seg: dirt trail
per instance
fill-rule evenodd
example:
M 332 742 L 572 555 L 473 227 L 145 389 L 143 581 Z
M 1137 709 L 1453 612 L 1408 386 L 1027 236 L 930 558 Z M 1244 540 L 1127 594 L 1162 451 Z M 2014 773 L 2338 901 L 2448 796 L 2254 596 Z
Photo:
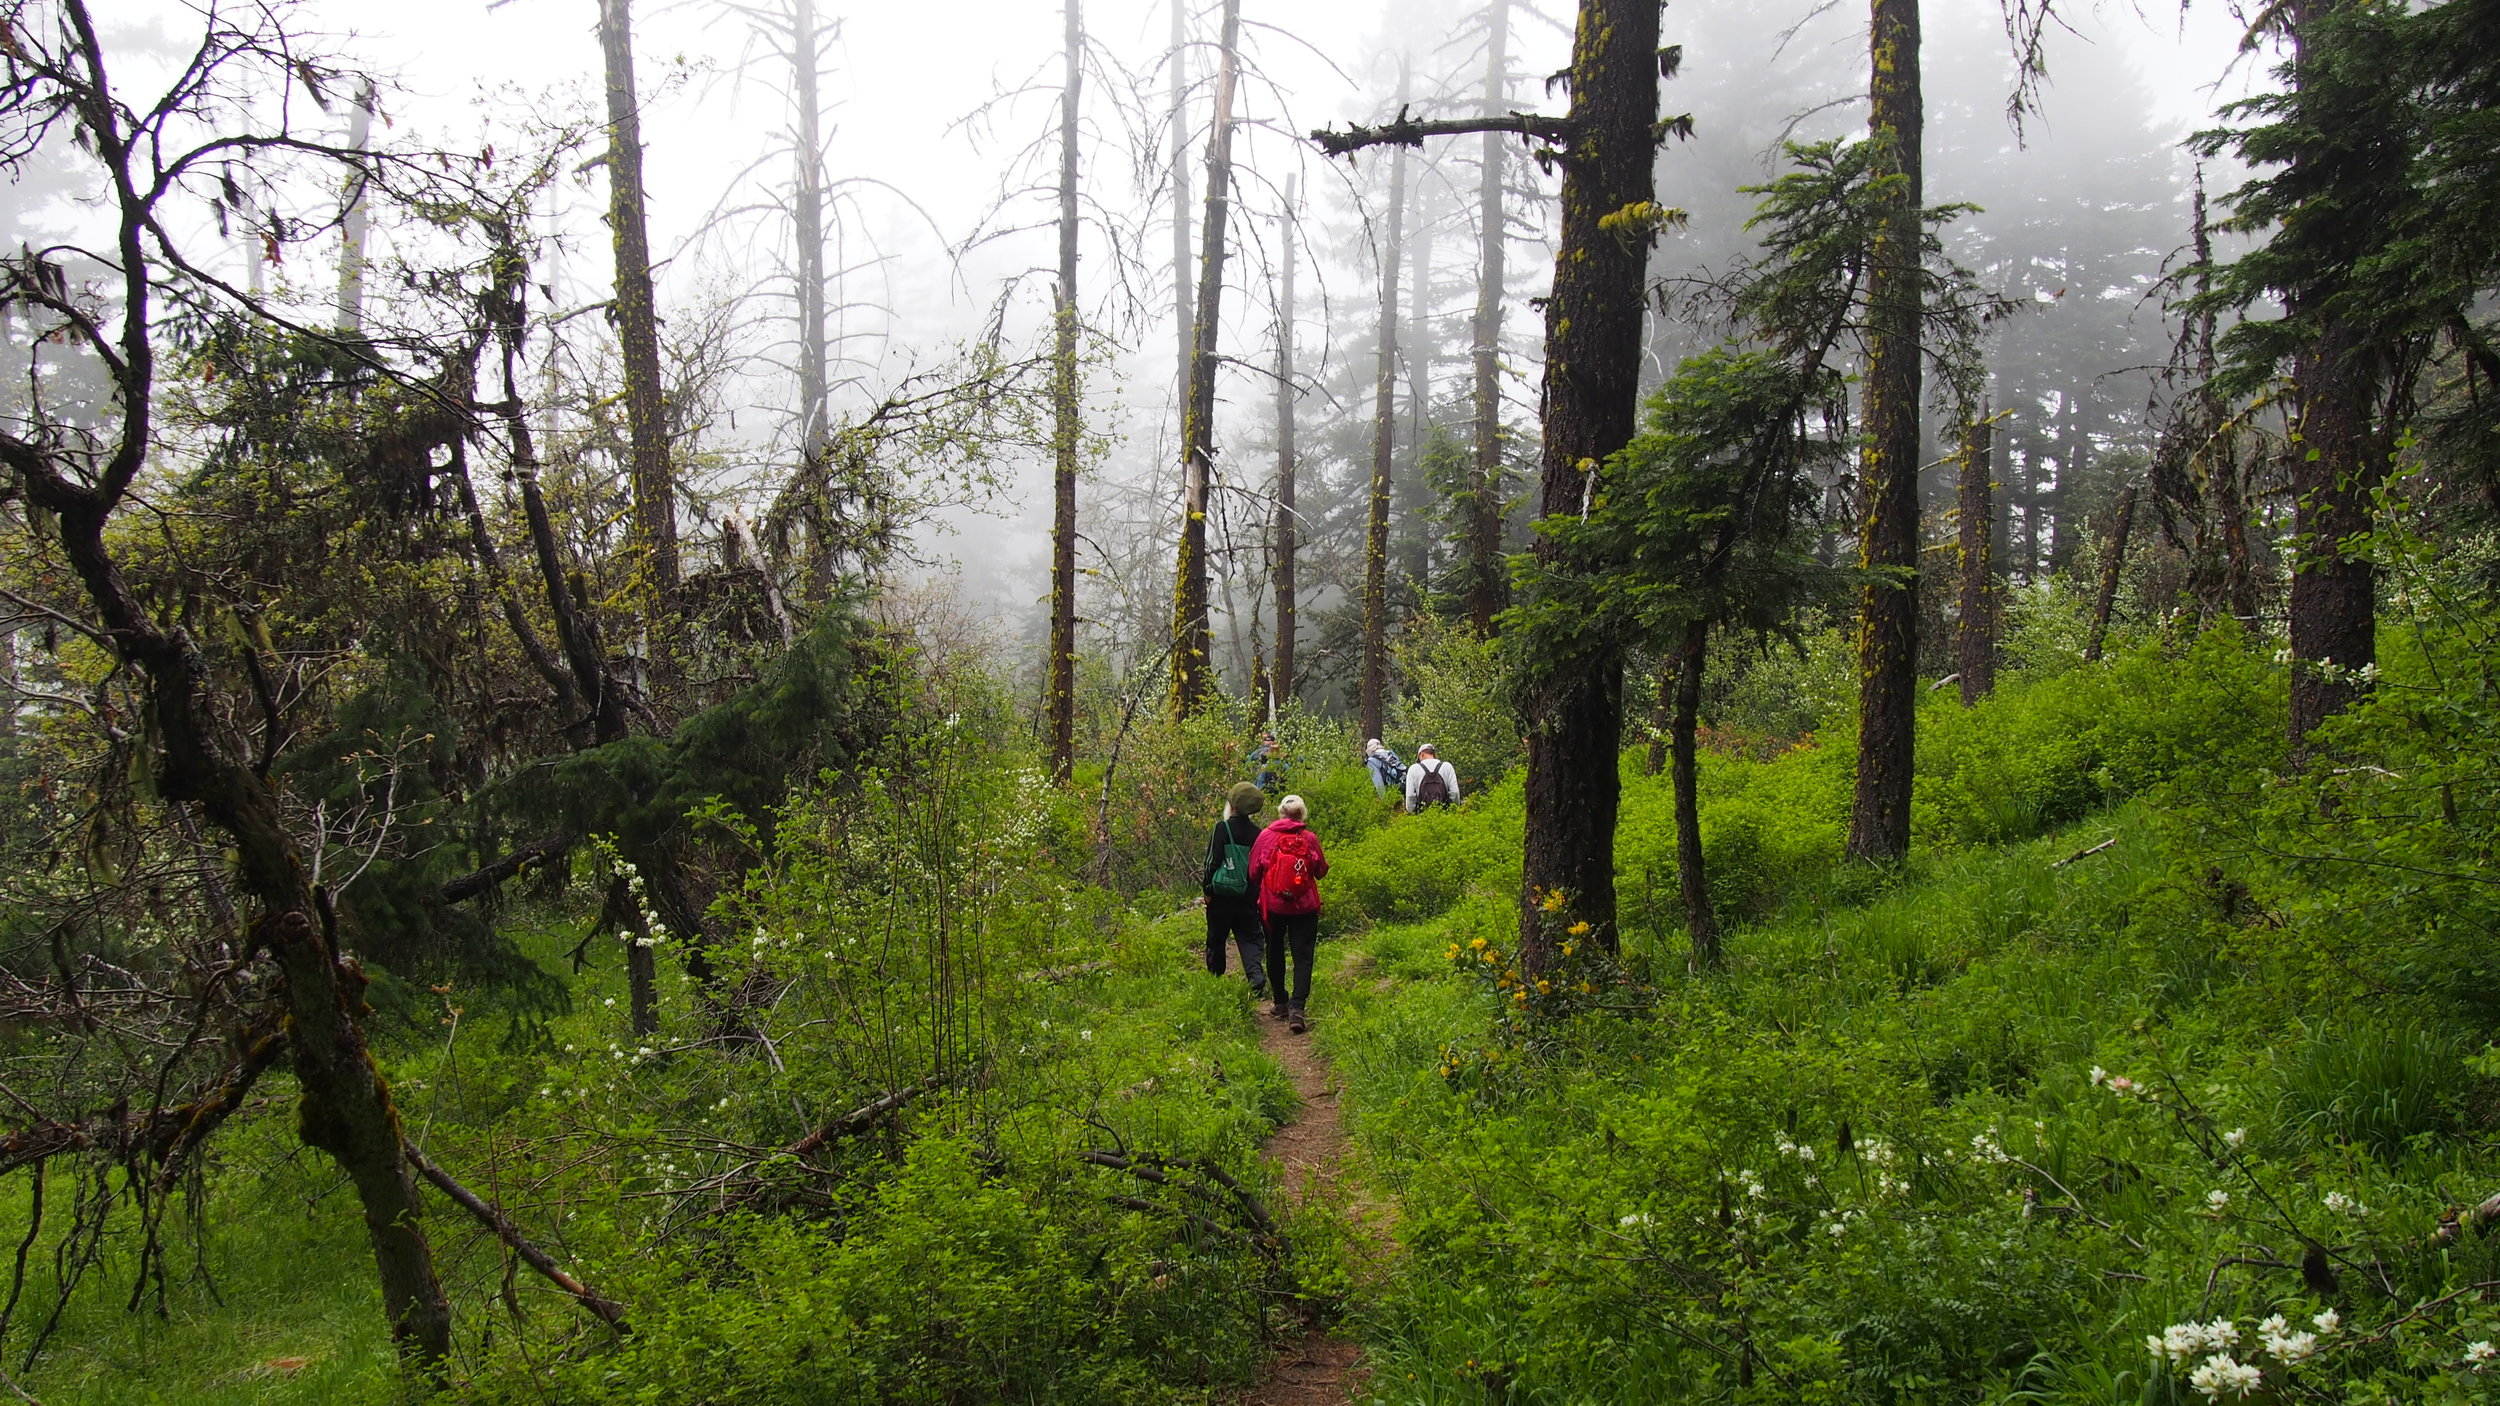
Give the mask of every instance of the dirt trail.
M 1284 1066 L 1302 1102 L 1298 1117 L 1272 1134 L 1265 1152 L 1278 1165 L 1284 1192 L 1298 1202 L 1316 1196 L 1345 1207 L 1359 1229 L 1375 1240 L 1386 1240 L 1386 1215 L 1351 1186 L 1345 1167 L 1348 1142 L 1328 1062 L 1313 1048 L 1310 1035 L 1296 1035 L 1262 1011 L 1258 1015 L 1263 1047 Z M 1349 1406 L 1363 1378 L 1360 1349 L 1350 1340 L 1328 1331 L 1312 1330 L 1301 1341 L 1280 1350 L 1257 1387 L 1239 1399 L 1243 1406 Z

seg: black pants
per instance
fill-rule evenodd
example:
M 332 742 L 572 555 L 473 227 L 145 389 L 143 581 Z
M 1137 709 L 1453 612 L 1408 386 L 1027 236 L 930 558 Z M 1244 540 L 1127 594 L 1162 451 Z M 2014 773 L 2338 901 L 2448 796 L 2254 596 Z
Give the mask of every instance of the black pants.
M 1273 915 L 1267 920 L 1268 931 L 1275 944 L 1274 972 L 1278 998 L 1285 1001 L 1290 972 L 1290 1007 L 1297 1010 L 1305 1006 L 1311 989 L 1316 946 L 1318 913 L 1299 915 Z
M 1266 985 L 1264 936 L 1257 907 L 1252 899 L 1209 896 L 1206 905 L 1207 932 L 1206 945 L 1206 966 L 1211 975 L 1223 976 L 1227 967 L 1226 944 L 1228 936 L 1239 946 L 1244 975 L 1254 992 L 1264 991 Z

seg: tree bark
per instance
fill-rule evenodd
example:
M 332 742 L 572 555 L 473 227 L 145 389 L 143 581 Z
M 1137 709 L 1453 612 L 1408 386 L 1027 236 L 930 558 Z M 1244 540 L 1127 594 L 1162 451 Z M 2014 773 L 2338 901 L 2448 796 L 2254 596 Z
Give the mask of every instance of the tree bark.
M 1506 202 L 1504 196 L 1506 145 L 1502 134 L 1487 131 L 1482 137 L 1479 179 L 1480 263 L 1478 297 L 1473 323 L 1473 495 L 1465 520 L 1468 571 L 1466 602 L 1471 625 L 1480 636 L 1491 636 L 1506 595 L 1501 565 L 1501 486 L 1503 475 L 1500 410 L 1499 343 L 1505 296 Z M 1508 0 L 1491 0 L 1487 13 L 1487 66 L 1482 108 L 1484 117 L 1498 116 L 1508 101 L 1507 46 Z
M 1294 177 L 1287 176 L 1282 236 L 1282 267 L 1276 376 L 1276 398 L 1278 465 L 1277 471 L 1273 581 L 1276 620 L 1272 712 L 1297 694 L 1298 677 L 1296 663 L 1298 592 L 1295 505 L 1296 473 L 1296 388 L 1294 384 L 1295 318 L 1296 295 L 1295 278 L 1298 232 Z
M 1904 178 L 1890 196 L 1875 238 L 1870 271 L 1870 337 L 1864 396 L 1867 443 L 1860 462 L 1864 511 L 1860 548 L 1861 565 L 1891 573 L 1862 592 L 1859 649 L 1860 715 L 1859 753 L 1848 852 L 1874 862 L 1897 859 L 1908 851 L 1915 724 L 1919 525 L 1921 278 L 1923 105 L 1920 78 L 1920 18 L 1918 0 L 1872 0 L 1870 128 L 1884 148 L 1881 171 Z
M 1958 506 L 1958 615 L 1956 637 L 1956 660 L 1962 704 L 1969 707 L 1992 691 L 1996 652 L 1997 604 L 1993 542 L 1995 523 L 1993 471 L 1993 421 L 1983 412 L 1963 425 Z
M 1081 431 L 1078 370 L 1079 326 L 1076 296 L 1079 249 L 1078 171 L 1083 32 L 1080 0 L 1064 0 L 1065 67 L 1060 117 L 1059 266 L 1054 298 L 1055 339 L 1052 390 L 1054 417 L 1054 501 L 1047 715 L 1048 745 L 1053 779 L 1066 784 L 1072 772 L 1077 618 L 1076 595 L 1077 480 Z
M 1406 149 L 1402 144 L 1393 150 L 1385 245 L 1382 254 L 1375 385 L 1375 410 L 1362 598 L 1363 614 L 1357 728 L 1365 739 L 1382 735 L 1387 677 L 1386 615 L 1391 495 L 1395 452 L 1395 394 L 1399 293 L 1401 285 L 1406 175 Z M 1409 83 L 1402 65 L 1398 99 L 1403 110 Z
M 600 27 L 610 139 L 606 162 L 611 188 L 609 209 L 615 268 L 613 313 L 623 367 L 630 448 L 637 586 L 655 623 L 670 604 L 679 579 L 678 548 L 648 240 L 642 144 L 632 45 L 631 0 L 600 0 Z
M 2087 662 L 2096 662 L 2102 657 L 2106 634 L 2121 577 L 2138 498 L 2137 486 L 2129 483 L 2122 491 L 2118 500 L 2112 534 L 2101 566 L 2094 611 L 2084 654 Z
M 368 205 L 369 172 L 361 162 L 349 169 L 341 214 L 342 247 L 337 304 L 337 330 L 343 337 L 356 338 L 363 336 L 363 310 L 370 217 Z M 370 77 L 362 77 L 350 108 L 345 146 L 360 154 L 368 148 L 371 121 L 376 101 L 374 85 Z M 256 281 L 259 275 L 258 259 L 255 253 L 252 276 Z
M 1407 375 L 1404 468 L 1400 476 L 1404 501 L 1396 510 L 1401 526 L 1397 537 L 1403 548 L 1400 566 L 1408 599 L 1421 599 L 1429 594 L 1432 550 L 1430 506 L 1433 501 L 1424 455 L 1429 436 L 1432 350 L 1430 289 L 1432 250 L 1429 216 L 1430 160 L 1424 157 L 1424 166 L 1408 184 L 1409 209 L 1405 229 L 1404 264 L 1412 276 L 1406 315 L 1407 328 L 1401 355 Z
M 1176 425 L 1185 439 L 1190 392 L 1190 381 L 1196 336 L 1190 276 L 1190 196 L 1188 172 L 1187 69 L 1187 0 L 1171 0 L 1168 61 L 1169 107 L 1167 122 L 1169 152 L 1172 238 L 1171 245 L 1177 354 L 1176 371 Z
M 1628 442 L 1635 428 L 1641 358 L 1640 340 L 1649 240 L 1616 234 L 1599 223 L 1624 211 L 1654 208 L 1660 11 L 1654 0 L 1583 0 L 1578 13 L 1571 69 L 1571 138 L 1564 156 L 1560 242 L 1547 318 L 1539 508 L 1546 515 L 1578 513 L 1594 498 L 1606 459 Z M 1623 658 L 1619 644 L 1600 640 L 1558 661 L 1527 690 L 1522 713 L 1529 720 L 1523 884 L 1522 950 L 1532 972 L 1552 967 L 1560 938 L 1578 923 L 1605 952 L 1618 948 L 1613 846 L 1619 802 Z
M 830 370 L 825 297 L 827 281 L 824 228 L 825 176 L 822 149 L 819 30 L 814 0 L 793 0 L 789 33 L 796 125 L 792 215 L 798 327 L 799 448 L 802 459 L 812 467 L 822 462 L 829 433 Z
M 1675 699 L 1671 728 L 1672 776 L 1680 890 L 1690 939 L 1692 964 L 1696 970 L 1715 969 L 1721 962 L 1721 941 L 1708 892 L 1698 820 L 1697 775 L 1697 726 L 1708 632 L 1707 620 L 1696 620 L 1687 625 L 1677 661 Z
M 1175 716 L 1185 716 L 1198 709 L 1212 690 L 1211 625 L 1209 610 L 1206 519 L 1213 464 L 1213 425 L 1220 305 L 1229 201 L 1240 0 L 1225 0 L 1219 49 L 1219 68 L 1209 142 L 1194 342 L 1191 352 L 1183 447 L 1183 510 L 1173 625 L 1172 703 Z
M 2374 442 L 2367 375 L 2353 364 L 2356 338 L 2343 318 L 2327 313 L 2319 340 L 2297 363 L 2293 380 L 2299 401 L 2291 476 L 2295 513 L 2290 599 L 2291 675 L 2289 733 L 2297 761 L 2307 757 L 2311 732 L 2366 693 L 2369 684 L 2358 672 L 2375 664 L 2375 565 L 2349 548 L 2353 539 L 2374 529 L 2371 498 L 2385 471 L 2389 455 Z

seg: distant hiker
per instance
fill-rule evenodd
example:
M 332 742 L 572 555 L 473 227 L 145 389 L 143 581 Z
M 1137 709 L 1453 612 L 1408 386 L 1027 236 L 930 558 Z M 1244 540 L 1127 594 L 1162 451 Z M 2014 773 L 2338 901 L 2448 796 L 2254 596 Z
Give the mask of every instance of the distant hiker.
M 1272 731 L 1263 733 L 1260 743 L 1247 758 L 1254 769 L 1254 782 L 1263 792 L 1272 793 L 1283 788 L 1285 780 L 1285 750 Z
M 1419 744 L 1416 763 L 1405 774 L 1406 809 L 1411 813 L 1418 813 L 1433 806 L 1455 804 L 1460 798 L 1460 787 L 1453 767 L 1439 758 L 1433 744 Z
M 1318 919 L 1322 904 L 1316 882 L 1327 873 L 1328 863 L 1318 837 L 1306 825 L 1306 803 L 1300 795 L 1288 795 L 1278 804 L 1279 818 L 1259 833 L 1249 859 L 1252 882 L 1256 885 L 1262 923 L 1275 942 L 1274 1014 L 1298 1034 L 1306 1030 L 1305 1008 L 1312 981 Z
M 1255 1002 L 1266 995 L 1264 935 L 1259 913 L 1258 894 L 1250 871 L 1252 848 L 1262 834 L 1256 815 L 1265 803 L 1264 793 L 1252 782 L 1233 785 L 1227 799 L 1227 814 L 1214 826 L 1202 873 L 1207 922 L 1205 959 L 1209 973 L 1221 978 L 1227 969 L 1226 938 L 1238 944 L 1243 968 Z
M 1374 738 L 1368 741 L 1364 750 L 1363 760 L 1372 777 L 1376 794 L 1385 789 L 1402 784 L 1407 769 L 1394 751 L 1385 747 L 1380 739 Z

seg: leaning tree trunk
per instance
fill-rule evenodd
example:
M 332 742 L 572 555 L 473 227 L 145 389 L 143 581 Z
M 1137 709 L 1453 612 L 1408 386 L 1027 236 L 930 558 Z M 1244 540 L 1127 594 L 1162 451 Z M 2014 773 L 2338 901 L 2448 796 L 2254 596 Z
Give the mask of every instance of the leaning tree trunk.
M 337 329 L 342 337 L 353 339 L 363 336 L 363 308 L 368 259 L 370 173 L 362 160 L 350 163 L 341 212 L 342 249 L 337 300 Z M 372 79 L 361 78 L 349 114 L 346 148 L 360 155 L 367 150 L 376 98 Z M 255 252 L 251 276 L 256 285 L 259 278 L 258 256 Z
M 1962 704 L 1969 707 L 1992 691 L 1996 649 L 1996 600 L 1993 554 L 1995 523 L 1993 471 L 1993 420 L 1983 413 L 1965 422 L 1962 432 L 1958 510 L 1958 615 L 1956 635 L 1956 660 Z
M 1473 465 L 1470 502 L 1465 517 L 1467 568 L 1466 604 L 1471 625 L 1479 635 L 1490 636 L 1505 596 L 1500 564 L 1502 455 L 1500 411 L 1499 346 L 1505 286 L 1506 204 L 1504 194 L 1506 143 L 1501 133 L 1483 134 L 1479 178 L 1480 265 L 1477 305 L 1473 321 Z M 1507 0 L 1492 0 L 1488 9 L 1487 62 L 1482 115 L 1497 116 L 1507 102 Z
M 2138 499 L 2138 487 L 2131 483 L 2123 489 L 2116 505 L 2116 519 L 2101 567 L 2094 609 L 2084 654 L 2085 661 L 2096 662 L 2101 659 L 2107 631 L 2121 578 Z
M 1636 420 L 1648 241 L 1601 225 L 1656 212 L 1654 177 L 1659 74 L 1659 6 L 1652 0 L 1582 0 L 1571 63 L 1572 128 L 1564 163 L 1560 241 L 1547 313 L 1540 508 L 1543 515 L 1578 514 L 1599 492 L 1602 465 L 1631 439 Z M 1619 644 L 1601 639 L 1551 663 L 1523 700 L 1528 726 L 1522 944 L 1531 971 L 1552 967 L 1562 935 L 1578 924 L 1606 952 L 1618 948 L 1614 861 L 1622 719 L 1623 658 Z
M 611 186 L 610 219 L 615 265 L 614 314 L 623 368 L 630 449 L 637 587 L 654 622 L 670 607 L 679 577 L 678 548 L 647 225 L 647 207 L 632 44 L 631 0 L 600 0 L 600 38 L 604 56 L 610 144 L 605 159 Z
M 1296 434 L 1294 371 L 1296 246 L 1298 239 L 1294 178 L 1288 175 L 1284 191 L 1285 205 L 1281 243 L 1282 268 L 1276 374 L 1277 466 L 1273 580 L 1276 627 L 1273 666 L 1273 712 L 1297 694 L 1296 649 L 1298 595 L 1297 562 L 1297 524 L 1295 520 Z
M 1206 520 L 1212 469 L 1218 330 L 1229 200 L 1240 0 L 1226 0 L 1223 13 L 1217 84 L 1208 152 L 1195 334 L 1190 360 L 1183 444 L 1183 509 L 1173 624 L 1172 706 L 1175 716 L 1186 716 L 1200 707 L 1212 689 L 1211 624 L 1209 611 Z
M 1708 892 L 1698 817 L 1697 780 L 1697 727 L 1708 632 L 1707 620 L 1696 620 L 1687 625 L 1676 662 L 1675 700 L 1670 735 L 1679 882 L 1691 945 L 1691 965 L 1698 970 L 1716 969 L 1722 958 L 1720 937 Z
M 1078 363 L 1079 327 L 1076 292 L 1079 251 L 1078 171 L 1083 32 L 1080 0 L 1064 0 L 1065 70 L 1061 103 L 1058 280 L 1054 293 L 1055 342 L 1052 386 L 1055 469 L 1047 717 L 1048 745 L 1053 778 L 1064 784 L 1072 773 L 1077 616 L 1076 593 L 1077 482 L 1080 432 Z
M 1861 462 L 1863 505 L 1860 564 L 1887 573 L 1862 592 L 1859 648 L 1860 718 L 1859 750 L 1848 851 L 1863 860 L 1896 860 L 1908 851 L 1915 726 L 1919 526 L 1918 476 L 1920 439 L 1921 235 L 1923 112 L 1920 78 L 1919 0 L 1873 0 L 1871 38 L 1870 128 L 1880 148 L 1879 171 L 1902 179 L 1889 191 L 1872 250 L 1869 291 L 1870 337 L 1864 396 L 1866 443 Z
M 1393 151 L 1386 241 L 1381 264 L 1372 463 L 1364 564 L 1361 666 L 1359 690 L 1359 730 L 1366 739 L 1380 736 L 1384 725 L 1387 672 L 1386 628 L 1390 506 L 1395 449 L 1395 379 L 1406 179 L 1406 147 L 1400 146 Z M 1405 104 L 1406 82 L 1402 71 L 1399 93 L 1401 111 Z

